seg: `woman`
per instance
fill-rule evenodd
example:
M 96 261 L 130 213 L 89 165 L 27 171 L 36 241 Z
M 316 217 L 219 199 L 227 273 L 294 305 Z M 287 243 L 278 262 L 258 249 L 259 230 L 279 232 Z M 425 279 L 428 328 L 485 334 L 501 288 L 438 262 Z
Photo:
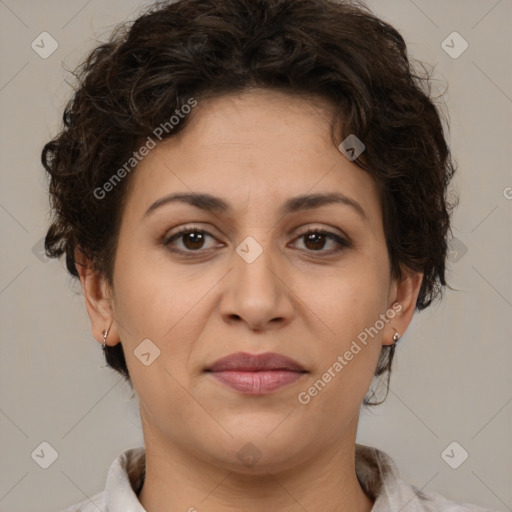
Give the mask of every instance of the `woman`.
M 110 468 L 105 490 L 67 511 L 210 511 L 243 510 L 371 511 L 484 510 L 477 506 L 456 504 L 434 493 L 422 492 L 402 480 L 391 458 L 379 450 L 355 444 L 360 407 L 378 403 L 369 388 L 374 377 L 387 387 L 396 343 L 408 328 L 415 311 L 424 309 L 443 293 L 451 205 L 445 197 L 454 170 L 437 109 L 427 94 L 428 78 L 417 75 L 407 59 L 405 43 L 399 33 L 360 5 L 322 0 L 180 0 L 173 4 L 159 4 L 93 51 L 79 72 L 80 84 L 65 112 L 63 131 L 43 149 L 42 161 L 50 176 L 50 193 L 55 216 L 44 243 L 49 257 L 65 254 L 68 271 L 80 280 L 95 339 L 103 345 L 107 363 L 127 379 L 138 395 L 145 447 L 124 451 Z

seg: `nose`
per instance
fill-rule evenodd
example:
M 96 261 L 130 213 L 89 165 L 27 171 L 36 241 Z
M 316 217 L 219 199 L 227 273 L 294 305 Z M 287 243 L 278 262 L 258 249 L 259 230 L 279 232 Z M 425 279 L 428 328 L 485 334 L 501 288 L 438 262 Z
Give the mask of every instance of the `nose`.
M 223 281 L 224 288 L 220 305 L 220 309 L 223 320 L 228 323 L 243 322 L 252 330 L 258 331 L 283 327 L 290 322 L 294 311 L 293 296 L 289 274 L 286 269 L 285 261 L 280 264 L 278 256 L 273 254 L 270 248 L 265 248 L 253 239 L 247 244 L 242 243 L 233 255 L 233 268 Z M 254 251 L 260 254 L 254 259 Z

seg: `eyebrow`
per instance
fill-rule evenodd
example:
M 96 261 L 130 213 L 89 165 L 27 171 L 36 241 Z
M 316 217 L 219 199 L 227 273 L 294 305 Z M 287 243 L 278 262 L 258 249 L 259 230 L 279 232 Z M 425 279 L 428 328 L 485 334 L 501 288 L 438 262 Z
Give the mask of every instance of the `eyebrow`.
M 368 221 L 369 219 L 361 205 L 353 199 L 348 197 L 341 193 L 319 193 L 300 195 L 287 199 L 278 211 L 279 215 L 284 216 L 299 211 L 318 208 L 326 205 L 335 204 L 339 204 L 351 207 L 359 216 Z M 222 198 L 205 193 L 174 193 L 165 196 L 155 201 L 146 211 L 143 216 L 144 219 L 161 207 L 165 205 L 177 202 L 185 203 L 208 212 L 221 213 L 228 213 L 232 211 L 231 205 Z

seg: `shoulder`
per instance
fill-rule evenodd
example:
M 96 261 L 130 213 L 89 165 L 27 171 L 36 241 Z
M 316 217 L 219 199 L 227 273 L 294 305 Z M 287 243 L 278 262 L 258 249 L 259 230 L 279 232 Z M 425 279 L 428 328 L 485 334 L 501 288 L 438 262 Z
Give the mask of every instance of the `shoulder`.
M 57 512 L 98 512 L 98 510 L 106 510 L 105 490 L 101 492 L 96 494 L 87 499 L 70 506 Z
M 356 444 L 356 470 L 360 483 L 367 492 L 374 497 L 375 502 L 371 512 L 392 512 L 396 511 L 409 512 L 495 512 L 489 509 L 466 503 L 461 503 L 448 500 L 436 492 L 429 492 L 423 491 L 403 480 L 395 463 L 391 457 L 383 451 L 367 446 Z

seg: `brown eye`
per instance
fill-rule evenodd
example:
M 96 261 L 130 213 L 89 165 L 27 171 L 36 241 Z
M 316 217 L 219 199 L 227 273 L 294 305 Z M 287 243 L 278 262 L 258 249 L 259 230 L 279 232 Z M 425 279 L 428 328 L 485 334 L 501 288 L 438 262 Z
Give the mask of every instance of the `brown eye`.
M 304 239 L 304 247 L 309 251 L 327 253 L 337 252 L 343 248 L 347 248 L 350 247 L 349 242 L 337 234 L 326 231 L 315 229 L 313 229 L 299 235 L 298 240 Z M 334 242 L 335 248 L 324 252 L 323 250 L 325 246 L 328 241 Z
M 321 249 L 325 246 L 326 240 L 326 235 L 322 233 L 309 233 L 306 235 L 304 235 L 305 239 L 305 245 L 308 249 L 317 250 Z
M 194 250 L 200 249 L 204 243 L 204 232 L 192 231 L 194 232 L 189 232 L 182 235 L 183 244 L 187 249 Z
M 169 249 L 181 252 L 197 252 L 204 248 L 205 239 L 209 237 L 213 239 L 214 237 L 208 233 L 206 231 L 194 228 L 186 228 L 174 234 L 164 242 L 164 246 L 174 246 Z M 181 247 L 175 247 L 175 242 L 181 241 Z

